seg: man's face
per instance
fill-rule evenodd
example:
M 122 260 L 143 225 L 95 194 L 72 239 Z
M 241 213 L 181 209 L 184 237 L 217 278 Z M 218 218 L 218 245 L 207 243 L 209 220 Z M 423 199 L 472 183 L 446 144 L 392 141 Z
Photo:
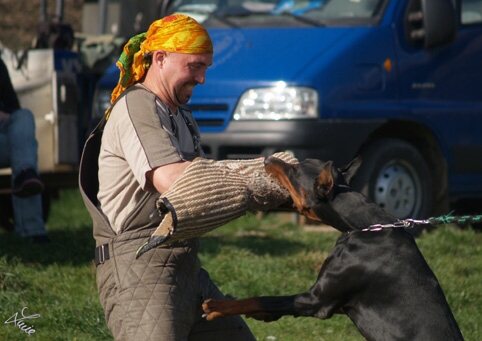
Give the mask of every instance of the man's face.
M 199 84 L 204 84 L 207 68 L 212 64 L 213 54 L 191 54 L 167 53 L 164 58 L 162 70 L 160 70 L 160 80 L 164 94 L 168 98 L 164 98 L 171 103 L 166 103 L 171 107 L 177 107 L 188 102 L 192 95 L 194 87 Z

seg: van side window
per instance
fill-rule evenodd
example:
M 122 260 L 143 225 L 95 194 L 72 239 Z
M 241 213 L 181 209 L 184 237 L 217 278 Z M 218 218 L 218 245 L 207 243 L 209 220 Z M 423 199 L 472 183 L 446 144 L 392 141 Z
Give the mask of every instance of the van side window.
M 482 24 L 482 0 L 462 0 L 461 5 L 461 23 L 465 25 L 476 24 Z
M 333 0 L 331 1 L 324 1 L 325 5 L 323 8 L 323 18 L 369 18 L 377 15 L 379 10 L 384 2 L 377 0 L 339 0 L 335 1 Z

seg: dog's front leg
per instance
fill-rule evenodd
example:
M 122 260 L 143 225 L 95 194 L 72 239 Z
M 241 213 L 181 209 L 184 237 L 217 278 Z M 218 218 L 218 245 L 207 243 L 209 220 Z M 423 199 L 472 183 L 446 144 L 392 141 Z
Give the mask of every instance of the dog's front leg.
M 237 315 L 242 315 L 267 322 L 276 321 L 284 315 L 294 315 L 293 306 L 294 296 L 269 296 L 265 297 L 254 297 L 241 300 L 227 300 L 209 299 L 203 302 L 202 308 L 205 313 L 204 316 L 207 320 L 213 320 L 222 317 Z
M 342 303 L 353 296 L 353 286 L 361 285 L 359 278 L 354 277 L 352 273 L 353 267 L 347 267 L 345 263 L 352 264 L 356 263 L 352 254 L 341 243 L 336 245 L 323 264 L 319 274 L 317 280 L 310 290 L 296 295 L 288 296 L 266 296 L 254 297 L 241 300 L 225 300 L 207 299 L 202 305 L 207 321 L 222 317 L 236 315 L 245 315 L 268 322 L 276 320 L 285 315 L 298 316 L 310 316 L 325 319 L 329 318 L 336 313 L 345 313 L 342 309 Z
M 242 300 L 237 300 L 211 299 L 205 300 L 202 305 L 202 308 L 205 313 L 204 316 L 208 321 L 223 317 L 235 315 L 249 315 L 254 316 L 261 311 L 258 300 L 254 297 Z

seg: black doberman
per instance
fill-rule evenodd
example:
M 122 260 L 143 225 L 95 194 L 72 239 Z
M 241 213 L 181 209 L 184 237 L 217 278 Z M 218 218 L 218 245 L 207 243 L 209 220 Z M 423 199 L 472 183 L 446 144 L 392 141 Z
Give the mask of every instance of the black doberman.
M 363 231 L 368 227 L 378 224 L 398 226 L 395 218 L 348 185 L 361 162 L 358 158 L 345 167 L 336 169 L 331 162 L 309 159 L 293 166 L 273 157 L 265 159 L 265 170 L 288 189 L 297 211 L 311 219 L 324 222 L 343 232 L 323 264 L 315 284 L 306 292 L 290 296 L 264 296 L 238 300 L 206 300 L 203 304 L 203 309 L 208 320 L 231 315 L 244 315 L 268 322 L 276 320 L 285 315 L 315 317 L 326 320 L 336 313 L 345 313 L 367 340 L 435 340 L 463 340 L 461 332 L 436 277 L 419 250 L 412 235 L 402 227 L 385 228 L 378 231 Z

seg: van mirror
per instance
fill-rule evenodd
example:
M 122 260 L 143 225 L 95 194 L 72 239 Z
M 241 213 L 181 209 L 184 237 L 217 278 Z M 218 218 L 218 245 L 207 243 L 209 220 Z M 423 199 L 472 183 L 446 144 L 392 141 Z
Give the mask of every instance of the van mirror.
M 406 17 L 406 32 L 409 42 L 415 45 L 422 46 L 427 49 L 431 49 L 448 44 L 456 38 L 457 32 L 457 22 L 455 9 L 451 0 L 412 0 L 408 7 Z

